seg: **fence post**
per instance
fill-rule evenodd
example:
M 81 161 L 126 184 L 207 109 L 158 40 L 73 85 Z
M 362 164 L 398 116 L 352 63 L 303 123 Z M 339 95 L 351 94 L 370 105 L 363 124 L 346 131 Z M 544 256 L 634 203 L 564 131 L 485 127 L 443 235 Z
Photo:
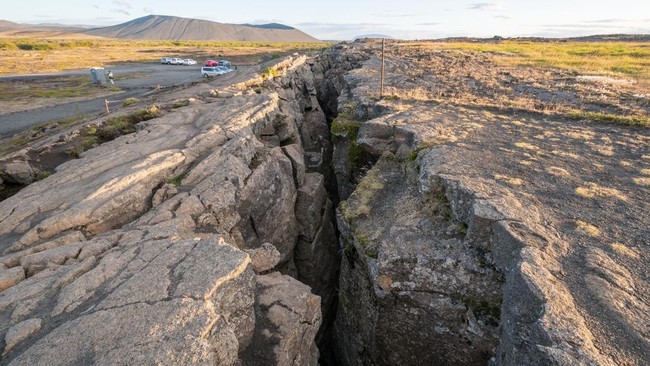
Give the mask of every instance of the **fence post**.
M 385 38 L 382 38 L 382 59 L 381 70 L 380 95 L 380 99 L 383 99 L 384 93 L 384 79 L 385 51 Z
M 105 105 L 107 114 L 110 114 L 109 103 L 109 102 L 106 98 L 105 101 Z

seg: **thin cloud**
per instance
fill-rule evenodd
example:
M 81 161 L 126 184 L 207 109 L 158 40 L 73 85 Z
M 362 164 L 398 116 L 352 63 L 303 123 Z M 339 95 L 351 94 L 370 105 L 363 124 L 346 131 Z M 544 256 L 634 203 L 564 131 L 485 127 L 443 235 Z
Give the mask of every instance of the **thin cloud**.
M 113 0 L 112 3 L 122 8 L 130 9 L 131 7 L 131 6 L 128 1 L 122 0 Z
M 99 6 L 95 4 L 96 5 L 91 5 L 94 7 L 92 8 L 99 9 L 101 8 Z
M 612 23 L 616 23 L 623 22 L 626 20 L 618 19 L 601 19 L 599 20 L 594 20 L 586 21 L 586 23 L 606 23 L 604 24 Z
M 504 15 L 498 15 L 494 16 L 494 18 L 506 20 L 510 20 L 511 18 L 511 17 Z
M 153 9 L 146 7 L 144 9 L 143 7 L 143 12 L 148 13 L 146 14 L 151 14 L 155 13 Z
M 132 15 L 129 12 L 123 9 L 113 9 L 113 12 L 123 14 L 128 16 Z
M 474 10 L 489 11 L 501 11 L 505 10 L 505 6 L 503 4 L 499 3 L 475 3 L 470 5 L 468 9 Z
M 379 17 L 388 18 L 400 18 L 415 17 L 420 15 L 422 14 L 376 14 L 375 16 Z
M 429 23 L 418 23 L 415 25 L 422 26 L 434 26 L 442 24 L 438 22 L 431 22 Z
M 590 24 L 577 23 L 573 24 L 551 24 L 543 25 L 547 30 L 554 29 L 605 29 L 603 28 L 612 29 L 622 29 L 629 28 L 628 26 L 620 25 L 609 25 L 603 26 L 595 24 Z

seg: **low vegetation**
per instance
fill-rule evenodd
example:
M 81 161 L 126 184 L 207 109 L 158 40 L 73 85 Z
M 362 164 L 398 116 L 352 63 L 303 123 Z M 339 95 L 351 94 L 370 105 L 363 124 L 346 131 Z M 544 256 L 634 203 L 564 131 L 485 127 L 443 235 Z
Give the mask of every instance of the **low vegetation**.
M 188 175 L 184 173 L 170 179 L 165 182 L 167 183 L 176 186 L 176 187 L 181 186 L 182 182 L 182 180 Z
M 261 74 L 264 79 L 271 79 L 276 77 L 280 74 L 276 67 L 267 67 Z
M 117 116 L 107 119 L 104 123 L 97 125 L 89 125 L 82 128 L 75 144 L 67 152 L 74 157 L 79 157 L 81 153 L 90 149 L 97 145 L 114 139 L 122 135 L 132 133 L 136 131 L 135 125 L 140 122 L 149 120 L 160 116 L 160 111 L 155 105 L 153 107 L 136 111 L 132 113 Z
M 435 47 L 446 49 L 471 50 L 492 54 L 497 63 L 505 65 L 544 68 L 553 68 L 578 71 L 584 73 L 608 74 L 630 78 L 650 87 L 650 43 L 614 42 L 538 42 L 504 41 L 496 43 L 454 42 L 434 43 Z
M 332 138 L 336 140 L 336 136 L 342 136 L 346 137 L 349 145 L 347 150 L 349 163 L 354 167 L 358 167 L 362 158 L 364 152 L 357 142 L 358 132 L 362 122 L 354 119 L 346 114 L 339 114 L 336 119 L 332 122 L 331 127 Z
M 584 120 L 598 122 L 621 124 L 625 125 L 634 126 L 650 127 L 650 116 L 647 115 L 643 116 L 636 116 L 618 115 L 606 113 L 596 112 L 573 111 L 568 114 L 570 118 L 578 120 Z
M 123 107 L 125 107 L 138 103 L 140 100 L 136 98 L 127 98 L 122 104 Z

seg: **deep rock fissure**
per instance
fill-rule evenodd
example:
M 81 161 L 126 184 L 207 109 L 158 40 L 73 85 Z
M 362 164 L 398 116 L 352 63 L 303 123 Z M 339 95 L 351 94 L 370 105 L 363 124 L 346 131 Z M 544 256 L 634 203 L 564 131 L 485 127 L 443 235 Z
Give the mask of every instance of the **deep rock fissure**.
M 319 339 L 320 361 L 324 365 L 389 364 L 486 364 L 494 355 L 497 348 L 503 280 L 502 275 L 494 266 L 490 266 L 489 232 L 477 232 L 478 224 L 470 222 L 470 212 L 460 213 L 459 205 L 471 205 L 474 200 L 472 196 L 465 197 L 451 186 L 439 180 L 430 191 L 422 195 L 418 181 L 419 165 L 404 155 L 416 155 L 420 150 L 397 157 L 374 150 L 372 146 L 360 146 L 357 140 L 363 122 L 381 115 L 382 108 L 357 99 L 346 79 L 349 71 L 360 67 L 369 57 L 364 55 L 354 62 L 347 60 L 347 67 L 337 64 L 335 52 L 319 88 L 318 100 L 326 115 L 331 134 L 332 146 L 331 168 L 336 179 L 327 186 L 329 194 L 336 207 L 336 229 L 342 261 L 337 286 L 337 308 L 331 329 L 323 322 L 329 337 Z M 413 213 L 403 210 L 416 210 L 425 224 L 413 225 L 401 218 Z M 411 247 L 410 251 L 399 252 L 402 245 Z M 402 222 L 388 230 L 396 222 Z

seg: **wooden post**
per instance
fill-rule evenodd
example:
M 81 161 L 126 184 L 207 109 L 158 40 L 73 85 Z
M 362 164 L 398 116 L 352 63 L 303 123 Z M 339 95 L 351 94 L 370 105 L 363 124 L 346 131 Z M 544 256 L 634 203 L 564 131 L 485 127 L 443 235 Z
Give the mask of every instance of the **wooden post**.
M 105 105 L 107 114 L 110 114 L 109 103 L 109 102 L 106 98 L 105 101 Z
M 385 40 L 386 39 L 382 38 L 382 59 L 381 70 L 380 95 L 380 99 L 383 99 L 384 93 L 384 74 L 385 54 Z

